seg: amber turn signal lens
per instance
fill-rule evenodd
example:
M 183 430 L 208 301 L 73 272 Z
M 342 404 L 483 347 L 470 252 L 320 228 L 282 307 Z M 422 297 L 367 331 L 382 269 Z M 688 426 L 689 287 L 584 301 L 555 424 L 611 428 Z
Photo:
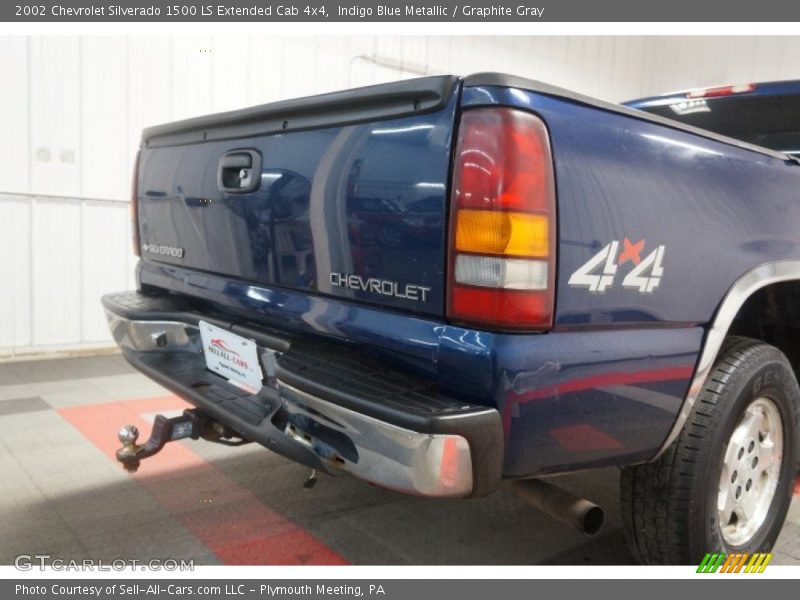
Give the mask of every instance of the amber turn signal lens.
M 546 216 L 538 214 L 514 212 L 460 209 L 457 214 L 456 233 L 456 250 L 464 252 L 526 257 L 547 257 L 549 252 L 549 222 Z

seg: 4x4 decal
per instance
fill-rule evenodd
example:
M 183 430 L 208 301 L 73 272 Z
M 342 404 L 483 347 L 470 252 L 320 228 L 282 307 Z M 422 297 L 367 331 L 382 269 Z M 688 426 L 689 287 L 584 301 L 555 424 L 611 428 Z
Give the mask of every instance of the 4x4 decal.
M 620 267 L 630 262 L 634 266 L 622 280 L 622 287 L 637 290 L 641 294 L 651 293 L 659 286 L 663 273 L 663 261 L 665 246 L 659 245 L 642 259 L 641 255 L 645 247 L 645 239 L 633 243 L 626 237 L 622 242 L 615 240 L 605 246 L 572 274 L 568 282 L 570 287 L 586 288 L 593 293 L 603 293 L 614 285 Z M 620 244 L 623 248 L 620 253 Z

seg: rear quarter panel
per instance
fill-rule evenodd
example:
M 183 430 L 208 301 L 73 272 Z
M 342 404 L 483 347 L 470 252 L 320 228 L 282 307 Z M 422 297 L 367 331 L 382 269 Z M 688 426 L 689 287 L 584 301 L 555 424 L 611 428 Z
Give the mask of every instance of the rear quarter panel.
M 766 262 L 800 258 L 797 229 L 800 218 L 800 165 L 672 128 L 566 99 L 514 88 L 485 86 L 464 88 L 462 106 L 510 105 L 535 112 L 546 122 L 551 136 L 558 194 L 558 259 L 555 331 L 544 336 L 504 336 L 494 339 L 496 402 L 503 416 L 507 437 L 505 474 L 516 476 L 640 462 L 652 457 L 666 438 L 691 382 L 706 330 L 725 294 L 740 276 Z M 570 285 L 570 277 L 612 241 L 618 241 L 613 282 L 604 292 L 591 292 L 587 286 Z M 621 285 L 626 275 L 659 246 L 663 246 L 663 272 L 657 286 L 647 293 Z M 627 239 L 630 257 L 624 261 Z
M 556 328 L 629 326 L 636 325 L 676 326 L 708 323 L 727 290 L 744 273 L 767 261 L 800 258 L 797 229 L 800 218 L 800 165 L 653 123 L 559 98 L 508 88 L 465 88 L 464 106 L 492 103 L 514 105 L 534 111 L 542 117 L 550 130 L 557 179 L 559 243 Z M 648 294 L 620 286 L 623 278 L 635 266 L 632 261 L 621 262 L 613 285 L 601 294 L 568 284 L 571 275 L 607 244 L 618 240 L 621 255 L 626 237 L 632 244 L 642 243 L 641 260 L 659 245 L 664 245 L 663 275 L 657 288 Z

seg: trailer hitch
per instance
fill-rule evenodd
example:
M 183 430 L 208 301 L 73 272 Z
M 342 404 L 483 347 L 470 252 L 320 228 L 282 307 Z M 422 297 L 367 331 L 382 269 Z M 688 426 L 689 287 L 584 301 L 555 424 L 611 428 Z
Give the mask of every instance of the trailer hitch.
M 188 438 L 196 440 L 202 438 L 209 441 L 231 446 L 245 445 L 249 440 L 242 439 L 231 429 L 214 421 L 207 415 L 197 409 L 186 409 L 181 416 L 169 418 L 162 415 L 156 415 L 149 439 L 143 444 L 136 444 L 139 437 L 139 429 L 133 425 L 125 425 L 118 431 L 118 439 L 122 443 L 122 447 L 116 451 L 116 458 L 128 472 L 137 472 L 142 460 L 156 454 L 162 450 L 167 443 Z

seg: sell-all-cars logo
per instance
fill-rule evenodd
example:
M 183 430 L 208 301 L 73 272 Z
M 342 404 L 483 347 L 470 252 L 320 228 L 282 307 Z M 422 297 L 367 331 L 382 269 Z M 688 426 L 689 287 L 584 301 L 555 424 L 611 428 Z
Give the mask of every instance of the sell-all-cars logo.
M 249 369 L 248 363 L 243 359 L 239 353 L 229 347 L 225 341 L 219 338 L 212 338 L 207 351 L 244 368 Z
M 731 554 L 721 553 L 707 553 L 701 562 L 697 569 L 697 573 L 763 573 L 773 557 L 772 553 L 735 553 Z
M 217 338 L 211 339 L 211 346 L 219 349 L 223 351 L 234 355 L 239 356 L 239 353 L 235 351 L 228 347 L 228 346 L 224 340 Z

